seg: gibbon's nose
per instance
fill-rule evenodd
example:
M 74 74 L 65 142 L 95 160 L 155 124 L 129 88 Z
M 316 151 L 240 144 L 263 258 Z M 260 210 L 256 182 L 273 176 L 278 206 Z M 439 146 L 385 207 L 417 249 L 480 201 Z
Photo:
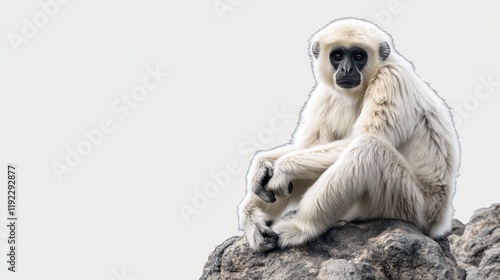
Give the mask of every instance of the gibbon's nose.
M 352 71 L 352 67 L 350 63 L 346 62 L 342 64 L 341 67 L 342 71 L 348 73 L 350 73 Z

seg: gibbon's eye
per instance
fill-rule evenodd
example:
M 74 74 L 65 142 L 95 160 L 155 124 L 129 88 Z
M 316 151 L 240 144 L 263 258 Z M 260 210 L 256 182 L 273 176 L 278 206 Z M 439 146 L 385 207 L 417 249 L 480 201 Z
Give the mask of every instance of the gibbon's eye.
M 333 56 L 335 60 L 339 61 L 343 58 L 342 54 L 339 53 L 335 53 L 334 56 Z
M 360 53 L 357 54 L 354 56 L 355 60 L 359 61 L 363 60 L 364 57 L 363 54 L 358 54 Z

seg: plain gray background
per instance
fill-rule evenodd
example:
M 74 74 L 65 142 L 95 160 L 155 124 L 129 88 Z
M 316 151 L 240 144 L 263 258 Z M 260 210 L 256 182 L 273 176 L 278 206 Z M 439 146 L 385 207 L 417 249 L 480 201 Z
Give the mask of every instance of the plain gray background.
M 348 16 L 361 17 L 376 22 L 393 36 L 397 50 L 415 64 L 417 73 L 435 89 L 454 110 L 462 147 L 462 164 L 454 204 L 456 217 L 466 223 L 474 210 L 500 201 L 499 174 L 500 108 L 500 4 L 496 1 L 286 1 L 241 0 L 167 1 L 63 1 L 1 1 L 0 81 L 1 127 L 1 174 L 0 209 L 6 209 L 6 167 L 9 161 L 18 165 L 18 273 L 7 272 L 5 258 L 7 230 L 3 213 L 0 230 L 0 279 L 197 279 L 210 252 L 228 237 L 238 234 L 236 208 L 245 192 L 245 174 L 254 150 L 274 147 L 288 141 L 298 119 L 298 114 L 314 83 L 307 50 L 310 36 L 333 19 Z M 87 140 L 82 131 L 95 131 L 103 120 L 113 126 L 82 160 L 59 180 L 54 170 L 54 164 L 67 164 L 68 148 L 73 150 Z M 148 75 L 148 67 L 170 73 L 155 89 L 148 91 L 127 115 L 111 106 L 123 106 L 121 96 L 130 96 Z M 50 2 L 55 3 L 47 12 L 43 6 Z M 35 32 L 25 26 L 38 24 Z

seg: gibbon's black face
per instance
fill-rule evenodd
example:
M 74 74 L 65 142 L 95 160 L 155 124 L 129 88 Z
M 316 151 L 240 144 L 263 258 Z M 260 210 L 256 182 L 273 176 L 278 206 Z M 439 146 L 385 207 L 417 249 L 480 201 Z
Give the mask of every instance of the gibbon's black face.
M 336 83 L 339 87 L 344 88 L 354 88 L 358 86 L 361 82 L 361 72 L 363 68 L 366 64 L 368 60 L 368 56 L 366 51 L 359 47 L 353 47 L 349 48 L 341 47 L 336 47 L 331 50 L 330 55 L 330 61 L 332 65 L 336 71 Z

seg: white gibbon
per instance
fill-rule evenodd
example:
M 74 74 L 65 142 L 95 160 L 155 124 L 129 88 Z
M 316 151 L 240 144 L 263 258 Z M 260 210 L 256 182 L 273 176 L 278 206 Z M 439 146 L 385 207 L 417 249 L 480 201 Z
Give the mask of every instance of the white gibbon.
M 301 113 L 299 122 L 290 143 L 255 155 L 248 170 L 246 195 L 238 208 L 240 228 L 244 230 L 250 247 L 258 252 L 300 245 L 320 235 L 338 222 L 376 218 L 394 218 L 412 222 L 426 234 L 434 238 L 444 235 L 451 229 L 453 211 L 452 203 L 459 166 L 459 143 L 449 107 L 415 72 L 412 64 L 395 51 L 391 37 L 372 23 L 364 20 L 348 18 L 334 21 L 313 35 L 310 41 L 310 52 L 316 84 Z

